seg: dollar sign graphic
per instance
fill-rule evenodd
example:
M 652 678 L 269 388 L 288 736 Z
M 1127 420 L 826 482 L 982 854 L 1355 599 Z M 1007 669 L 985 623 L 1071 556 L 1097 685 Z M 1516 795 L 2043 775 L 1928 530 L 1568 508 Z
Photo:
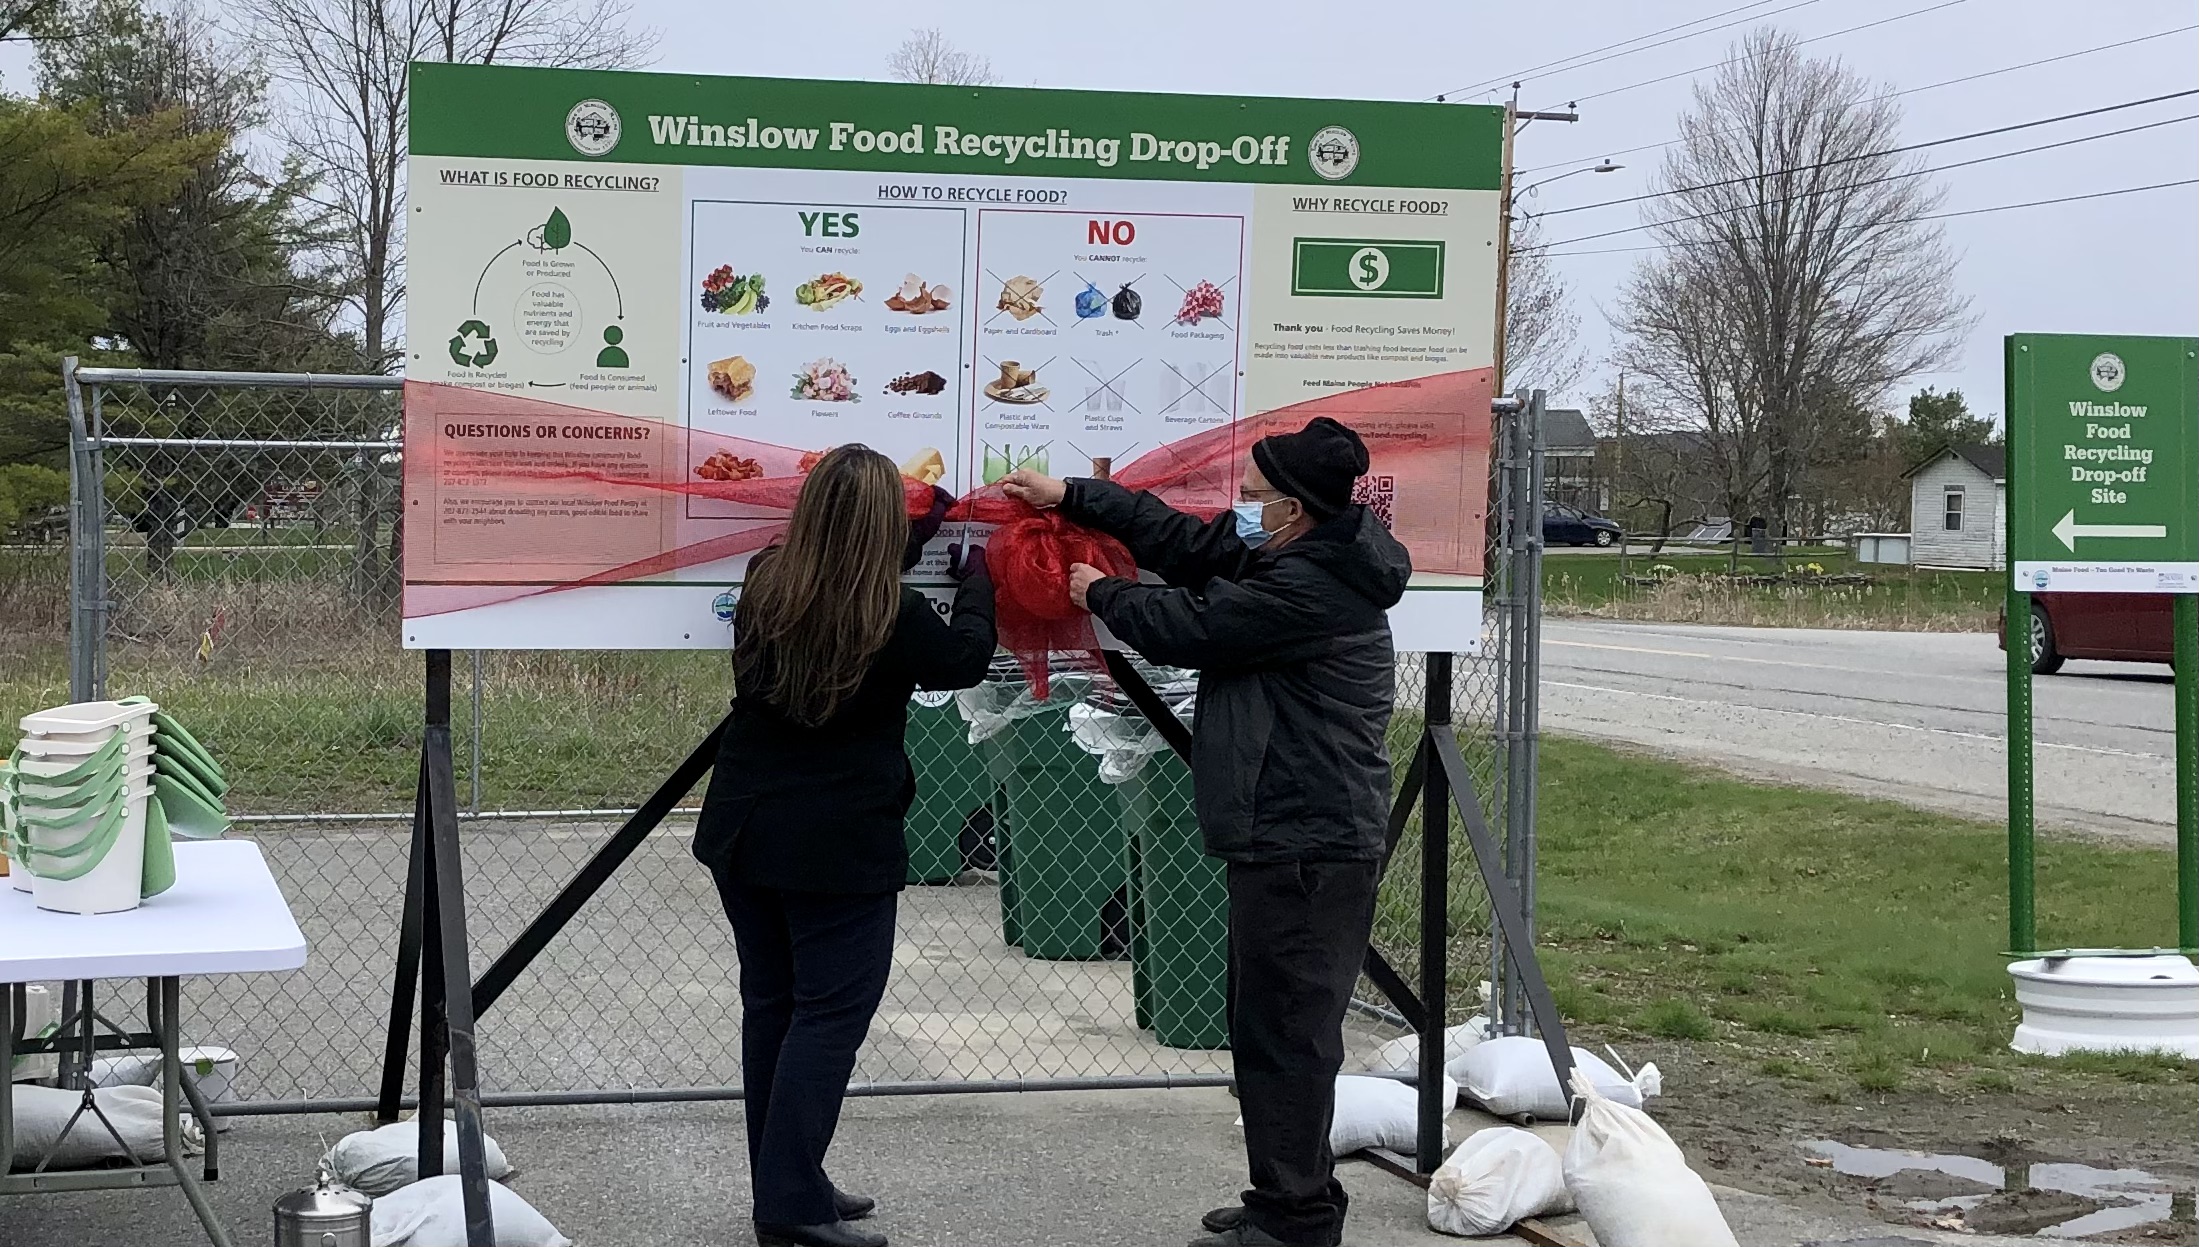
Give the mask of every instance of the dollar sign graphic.
M 1363 254 L 1359 257 L 1363 284 L 1370 286 L 1380 283 L 1381 275 L 1373 254 Z

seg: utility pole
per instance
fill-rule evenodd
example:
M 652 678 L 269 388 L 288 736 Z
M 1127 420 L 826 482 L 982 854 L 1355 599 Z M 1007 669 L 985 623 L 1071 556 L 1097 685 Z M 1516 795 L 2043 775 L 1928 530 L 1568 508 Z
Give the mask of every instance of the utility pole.
M 1497 293 L 1494 353 L 1493 394 L 1504 395 L 1507 380 L 1505 339 L 1507 330 L 1511 241 L 1513 220 L 1514 142 L 1517 132 L 1535 120 L 1578 122 L 1578 111 L 1524 111 L 1518 108 L 1519 83 L 1515 82 L 1505 107 L 1500 190 L 1500 233 L 1498 242 Z M 1568 103 L 1569 110 L 1578 106 Z

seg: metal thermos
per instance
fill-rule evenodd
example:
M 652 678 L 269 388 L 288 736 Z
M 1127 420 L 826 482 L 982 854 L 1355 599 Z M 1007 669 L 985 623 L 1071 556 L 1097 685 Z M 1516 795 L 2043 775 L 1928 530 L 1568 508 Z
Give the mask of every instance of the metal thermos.
M 320 1166 L 315 1186 L 281 1197 L 274 1205 L 274 1247 L 371 1247 L 371 1198 L 337 1182 L 325 1160 Z

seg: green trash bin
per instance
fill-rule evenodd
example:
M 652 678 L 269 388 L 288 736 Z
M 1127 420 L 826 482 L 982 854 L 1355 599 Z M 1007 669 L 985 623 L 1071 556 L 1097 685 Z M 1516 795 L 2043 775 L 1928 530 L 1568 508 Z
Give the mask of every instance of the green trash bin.
M 904 826 L 909 859 L 906 881 L 911 884 L 952 883 L 966 866 L 962 833 L 972 818 L 990 800 L 993 783 L 985 761 L 969 742 L 969 725 L 955 705 L 953 693 L 918 693 L 909 705 L 905 744 L 918 789 Z
M 1134 942 L 1141 1025 L 1149 1025 L 1162 1045 L 1186 1049 L 1226 1049 L 1228 952 L 1227 895 L 1224 863 L 1206 855 L 1193 810 L 1191 774 L 1185 764 L 1171 752 L 1152 756 L 1118 788 L 1122 818 L 1137 864 L 1137 912 L 1139 927 Z
M 1051 682 L 1051 695 L 1044 709 L 1015 718 L 990 740 L 1005 794 L 1006 817 L 995 811 L 995 832 L 1002 859 L 1003 901 L 1026 956 L 1049 960 L 1086 960 L 1122 957 L 1129 953 L 1128 850 L 1117 800 L 1092 760 L 1066 732 L 1067 710 L 1090 690 L 1089 678 L 1058 674 Z

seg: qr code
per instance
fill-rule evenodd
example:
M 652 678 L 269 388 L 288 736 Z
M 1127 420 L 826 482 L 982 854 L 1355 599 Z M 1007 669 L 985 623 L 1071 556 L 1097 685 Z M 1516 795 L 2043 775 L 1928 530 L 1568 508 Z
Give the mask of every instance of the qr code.
M 1359 478 L 1353 486 L 1352 503 L 1369 507 L 1387 530 L 1394 527 L 1395 477 L 1391 475 L 1370 475 Z

